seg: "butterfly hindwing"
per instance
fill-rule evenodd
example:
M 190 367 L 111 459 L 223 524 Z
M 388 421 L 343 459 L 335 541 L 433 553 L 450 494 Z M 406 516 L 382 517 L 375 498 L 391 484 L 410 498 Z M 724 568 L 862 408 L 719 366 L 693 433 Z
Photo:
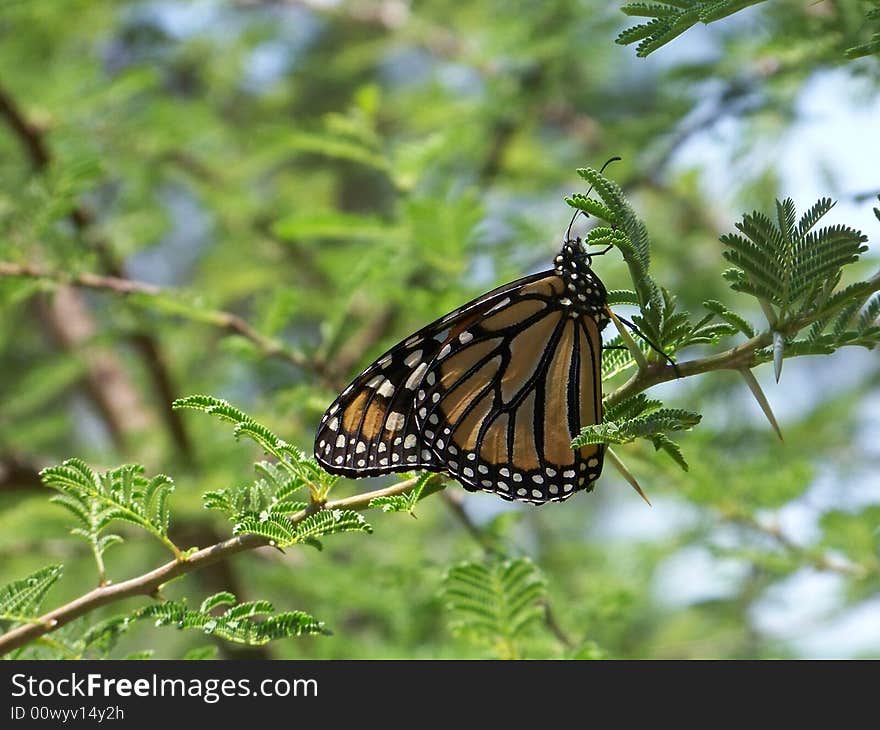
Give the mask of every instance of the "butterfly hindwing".
M 569 445 L 582 426 L 598 422 L 601 417 L 600 363 L 601 339 L 595 319 L 579 315 L 574 317 L 559 303 L 561 279 L 552 275 L 521 288 L 510 302 L 463 333 L 466 345 L 442 348 L 429 374 L 436 376 L 432 387 L 417 394 L 417 419 L 429 423 L 422 435 L 444 467 L 468 489 L 494 492 L 505 498 L 537 503 L 561 501 L 580 489 L 589 489 L 601 471 L 602 450 L 592 445 L 574 452 Z

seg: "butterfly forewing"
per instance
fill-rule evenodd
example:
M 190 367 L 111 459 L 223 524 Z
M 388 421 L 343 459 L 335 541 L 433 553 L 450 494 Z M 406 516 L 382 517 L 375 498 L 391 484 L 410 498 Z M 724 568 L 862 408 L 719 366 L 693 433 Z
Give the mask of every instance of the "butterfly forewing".
M 546 274 L 526 278 L 494 290 L 468 303 L 424 328 L 389 350 L 371 365 L 348 386 L 324 414 L 315 441 L 315 456 L 327 471 L 352 477 L 375 476 L 392 472 L 417 469 L 442 470 L 442 465 L 422 442 L 421 431 L 415 417 L 415 397 L 438 353 L 463 330 L 506 298 L 509 293 Z
M 573 452 L 569 444 L 583 426 L 601 421 L 600 357 L 605 303 L 604 287 L 588 270 L 566 269 L 560 264 L 555 271 L 543 272 L 496 289 L 441 318 L 388 351 L 349 386 L 325 414 L 315 444 L 316 457 L 328 471 L 356 477 L 419 469 L 449 473 L 468 489 L 490 491 L 508 499 L 539 503 L 564 500 L 577 490 L 589 489 L 602 470 L 602 446 L 588 446 Z

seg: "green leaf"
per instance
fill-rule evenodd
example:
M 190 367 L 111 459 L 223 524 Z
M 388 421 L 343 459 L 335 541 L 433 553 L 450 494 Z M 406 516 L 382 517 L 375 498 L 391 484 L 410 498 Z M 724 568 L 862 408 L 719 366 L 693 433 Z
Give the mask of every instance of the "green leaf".
M 724 304 L 716 300 L 708 300 L 703 302 L 703 306 L 711 312 L 730 324 L 740 332 L 751 338 L 756 334 L 754 329 L 744 318 L 728 309 Z
M 266 601 L 258 601 L 236 604 L 234 594 L 223 592 L 206 598 L 199 610 L 189 610 L 183 602 L 171 601 L 150 605 L 133 613 L 130 620 L 151 620 L 158 626 L 174 626 L 181 630 L 198 630 L 206 634 L 215 635 L 232 642 L 253 645 L 262 645 L 277 639 L 310 634 L 327 634 L 323 624 L 306 613 L 298 611 L 275 614 L 272 604 Z M 230 606 L 225 612 L 216 615 L 208 612 L 221 606 Z M 265 615 L 265 619 L 252 620 Z
M 453 630 L 469 636 L 478 642 L 491 644 L 504 659 L 518 656 L 517 642 L 543 619 L 546 596 L 545 582 L 537 568 L 528 558 L 495 560 L 487 564 L 470 562 L 457 565 L 449 570 L 444 580 L 443 597 Z
M 414 508 L 416 504 L 421 498 L 425 489 L 429 482 L 436 478 L 436 475 L 429 472 L 422 472 L 415 485 L 405 495 L 393 495 L 377 497 L 370 500 L 368 506 L 371 508 L 381 508 L 383 512 L 400 512 L 405 511 L 413 514 Z
M 24 578 L 11 582 L 0 587 L 0 620 L 16 622 L 35 620 L 38 616 L 44 599 L 47 593 L 62 575 L 62 565 L 51 565 L 40 569 Z
M 663 3 L 634 2 L 621 7 L 622 12 L 629 16 L 651 18 L 649 22 L 630 27 L 620 33 L 616 41 L 619 45 L 626 45 L 641 41 L 636 49 L 638 57 L 644 57 L 666 44 L 699 22 L 706 24 L 719 20 L 747 7 L 763 2 L 765 0 L 669 0 Z
M 290 513 L 290 495 L 298 490 L 307 487 L 316 499 L 324 499 L 339 478 L 329 474 L 319 467 L 316 461 L 282 439 L 271 430 L 225 400 L 205 395 L 193 395 L 173 401 L 174 409 L 193 409 L 217 416 L 223 420 L 234 424 L 233 434 L 237 438 L 246 437 L 256 442 L 264 451 L 277 459 L 277 463 L 262 462 L 256 467 L 260 478 L 255 485 L 211 491 L 204 496 L 205 508 L 224 510 L 232 521 L 241 521 L 243 511 L 258 511 L 271 508 L 267 501 L 277 505 L 272 511 Z M 244 506 L 249 495 L 251 499 L 251 507 Z
M 757 211 L 745 216 L 736 226 L 740 234 L 726 234 L 720 238 L 727 248 L 722 255 L 736 267 L 723 272 L 733 289 L 757 297 L 768 314 L 769 325 L 774 328 L 794 319 L 809 317 L 824 319 L 831 315 L 827 304 L 833 300 L 836 308 L 840 306 L 840 299 L 835 297 L 834 290 L 840 280 L 843 267 L 855 263 L 866 248 L 862 244 L 868 239 L 857 230 L 840 225 L 815 230 L 816 223 L 834 206 L 830 199 L 822 198 L 797 221 L 793 200 L 776 201 L 776 220 L 772 221 L 764 214 Z M 719 315 L 738 327 L 741 323 L 718 310 Z M 778 309 L 778 316 L 770 317 L 772 305 Z
M 296 541 L 312 544 L 319 538 L 327 535 L 351 531 L 358 531 L 372 534 L 372 528 L 361 513 L 351 510 L 331 509 L 333 510 L 321 510 L 307 517 L 296 526 Z
M 691 429 L 701 421 L 701 415 L 679 409 L 661 409 L 630 419 L 615 421 L 607 421 L 582 428 L 580 435 L 572 441 L 572 448 L 579 448 L 586 445 L 603 443 L 610 444 L 628 443 L 638 438 L 651 438 L 657 435 Z
M 126 465 L 98 474 L 80 459 L 72 458 L 59 465 L 42 470 L 40 474 L 45 485 L 60 492 L 60 496 L 52 499 L 76 516 L 80 524 L 73 533 L 85 538 L 92 545 L 102 582 L 104 578 L 102 555 L 105 549 L 121 540 L 117 535 L 105 539 L 101 537 L 102 531 L 115 520 L 124 521 L 142 528 L 153 535 L 177 556 L 181 554 L 167 536 L 170 519 L 168 499 L 175 486 L 169 477 L 161 474 L 148 480 L 144 475 L 144 467 L 138 464 Z
M 293 525 L 286 518 L 270 515 L 267 511 L 257 515 L 241 516 L 233 528 L 233 535 L 248 534 L 253 534 L 263 536 L 274 546 L 281 548 L 291 545 L 298 541 Z

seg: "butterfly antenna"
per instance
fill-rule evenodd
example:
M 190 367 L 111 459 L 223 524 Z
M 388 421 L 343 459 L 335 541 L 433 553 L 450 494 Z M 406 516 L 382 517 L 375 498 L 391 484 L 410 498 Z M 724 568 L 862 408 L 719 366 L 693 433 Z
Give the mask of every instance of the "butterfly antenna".
M 650 340 L 634 323 L 619 315 L 615 315 L 621 322 L 631 329 L 634 333 L 640 337 L 656 352 L 664 357 L 664 358 L 673 368 L 677 378 L 681 378 L 681 375 L 674 360 L 664 351 Z
M 604 173 L 604 170 L 613 162 L 622 160 L 621 156 L 615 156 L 608 159 L 603 165 L 600 170 L 600 174 Z M 591 188 L 590 190 L 592 190 L 592 186 Z
M 576 209 L 571 219 L 566 232 L 565 241 L 567 243 L 571 241 L 571 230 L 574 223 L 578 215 L 583 212 L 579 209 Z
M 583 213 L 586 218 L 589 215 L 584 211 L 577 209 L 571 219 L 566 232 L 566 242 L 571 241 L 571 229 L 578 215 Z M 622 160 L 620 156 L 615 156 L 610 158 L 604 163 L 600 169 L 600 174 L 602 174 L 607 167 L 613 162 Z M 594 186 L 592 184 L 587 192 L 585 197 L 589 197 L 592 192 Z

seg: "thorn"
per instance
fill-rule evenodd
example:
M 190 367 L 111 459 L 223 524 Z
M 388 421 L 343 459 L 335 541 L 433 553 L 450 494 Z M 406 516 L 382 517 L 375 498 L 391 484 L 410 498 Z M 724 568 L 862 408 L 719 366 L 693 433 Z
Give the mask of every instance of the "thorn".
M 640 372 L 644 371 L 648 368 L 648 364 L 644 354 L 632 338 L 620 320 L 609 307 L 605 307 L 605 312 L 612 321 L 620 334 L 622 340 L 633 357 L 637 364 Z
M 773 349 L 774 371 L 777 384 L 780 379 L 783 361 L 784 345 L 784 339 L 783 334 L 777 331 L 773 331 Z
M 638 483 L 636 479 L 610 447 L 606 445 L 606 455 L 618 471 L 624 478 L 635 490 L 639 495 L 649 506 L 653 506 L 647 496 Z
M 780 428 L 770 405 L 760 385 L 755 376 L 750 369 L 744 367 L 739 370 L 745 381 L 771 425 L 778 437 L 780 441 L 784 441 Z

